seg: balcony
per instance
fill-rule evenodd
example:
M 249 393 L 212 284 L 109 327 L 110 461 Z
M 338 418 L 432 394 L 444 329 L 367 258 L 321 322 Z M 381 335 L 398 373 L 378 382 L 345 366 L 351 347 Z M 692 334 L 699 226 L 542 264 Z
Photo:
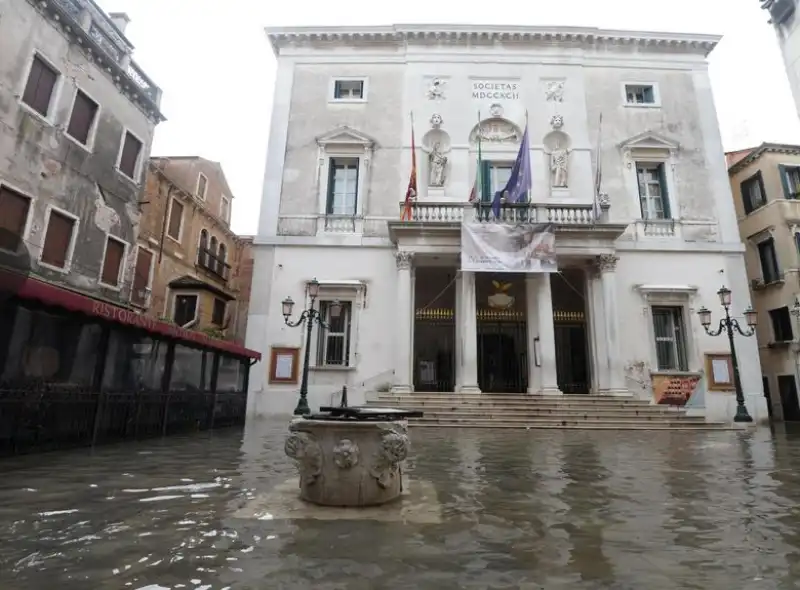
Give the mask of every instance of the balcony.
M 207 249 L 199 249 L 196 266 L 210 273 L 224 282 L 230 281 L 231 266 L 211 251 Z
M 591 225 L 596 223 L 592 205 L 548 205 L 529 203 L 509 203 L 501 205 L 499 215 L 494 214 L 491 203 L 425 202 L 412 203 L 410 222 L 438 224 L 459 224 L 464 221 L 486 223 L 552 223 L 562 225 Z M 401 216 L 405 204 L 400 202 Z
M 107 70 L 122 92 L 132 94 L 131 99 L 146 109 L 152 115 L 163 119 L 160 112 L 161 89 L 130 59 L 133 47 L 112 23 L 110 18 L 90 0 L 52 0 L 38 1 L 28 0 L 33 4 L 43 8 L 47 16 L 51 16 L 64 27 L 65 31 L 75 36 L 78 44 L 83 46 L 89 55 L 93 56 L 99 67 Z

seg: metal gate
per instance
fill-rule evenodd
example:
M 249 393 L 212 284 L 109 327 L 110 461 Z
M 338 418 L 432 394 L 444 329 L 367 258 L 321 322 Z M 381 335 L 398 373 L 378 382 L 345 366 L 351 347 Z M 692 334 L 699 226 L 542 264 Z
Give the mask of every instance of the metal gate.
M 452 309 L 418 309 L 415 315 L 414 346 L 414 390 L 424 392 L 453 392 L 455 387 L 455 331 L 454 314 Z
M 590 382 L 588 366 L 588 342 L 583 312 L 570 312 L 554 311 L 555 343 L 558 387 L 564 394 L 585 394 L 590 392 Z
M 478 369 L 478 380 L 481 391 L 489 393 L 522 393 L 527 391 L 528 381 L 527 331 L 524 313 L 512 310 L 479 310 L 477 315 Z

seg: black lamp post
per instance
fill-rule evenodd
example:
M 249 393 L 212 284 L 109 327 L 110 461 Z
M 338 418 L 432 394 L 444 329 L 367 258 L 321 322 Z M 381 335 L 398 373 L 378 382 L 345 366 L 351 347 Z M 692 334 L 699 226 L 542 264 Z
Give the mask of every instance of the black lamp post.
M 306 323 L 306 336 L 304 356 L 299 398 L 298 403 L 294 411 L 294 415 L 306 415 L 311 414 L 307 399 L 308 389 L 308 380 L 312 329 L 314 322 L 326 329 L 330 327 L 323 320 L 319 311 L 313 308 L 315 301 L 319 294 L 320 283 L 314 278 L 308 284 L 309 308 L 305 309 L 297 320 L 293 322 L 290 319 L 295 302 L 289 297 L 282 301 L 282 312 L 287 326 L 297 327 Z M 338 301 L 332 301 L 329 308 L 331 318 L 337 318 L 340 314 L 342 307 Z
M 726 330 L 730 346 L 733 369 L 734 384 L 736 393 L 737 409 L 733 422 L 743 422 L 748 423 L 753 421 L 746 408 L 740 379 L 738 363 L 734 342 L 734 330 L 744 337 L 754 336 L 757 323 L 757 312 L 750 307 L 743 313 L 748 326 L 746 330 L 742 328 L 736 319 L 730 317 L 729 309 L 731 304 L 731 291 L 723 286 L 718 292 L 721 304 L 725 311 L 725 317 L 720 320 L 718 329 L 710 331 L 711 319 L 711 311 L 703 307 L 697 312 L 706 333 L 712 336 L 718 336 Z

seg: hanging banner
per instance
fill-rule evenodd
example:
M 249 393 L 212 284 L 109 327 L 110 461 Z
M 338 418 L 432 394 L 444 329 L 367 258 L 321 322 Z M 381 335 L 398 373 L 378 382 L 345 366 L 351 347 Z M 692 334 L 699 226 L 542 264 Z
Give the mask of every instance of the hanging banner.
M 547 273 L 557 272 L 554 228 L 553 224 L 519 224 L 515 225 L 498 223 L 463 223 L 461 234 L 461 269 L 466 271 L 481 272 L 502 272 Z

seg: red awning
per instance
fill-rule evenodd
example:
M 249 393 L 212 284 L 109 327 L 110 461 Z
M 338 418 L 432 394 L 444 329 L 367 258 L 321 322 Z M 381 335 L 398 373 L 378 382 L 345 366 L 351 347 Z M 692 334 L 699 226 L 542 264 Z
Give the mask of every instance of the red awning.
M 244 357 L 261 360 L 261 354 L 231 342 L 212 338 L 200 332 L 183 329 L 176 325 L 160 321 L 146 315 L 77 293 L 34 278 L 27 278 L 15 290 L 18 296 L 24 299 L 34 299 L 50 305 L 56 306 L 123 325 L 138 328 L 153 334 L 164 336 Z

